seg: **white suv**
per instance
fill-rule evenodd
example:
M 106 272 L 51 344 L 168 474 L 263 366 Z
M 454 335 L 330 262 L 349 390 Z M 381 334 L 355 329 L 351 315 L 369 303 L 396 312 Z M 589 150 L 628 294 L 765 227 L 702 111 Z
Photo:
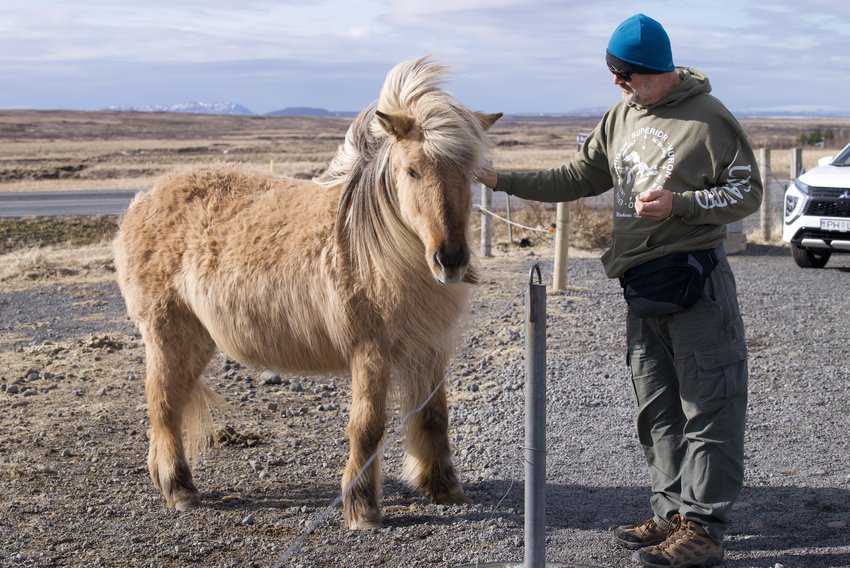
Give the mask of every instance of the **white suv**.
M 785 193 L 784 210 L 783 241 L 790 243 L 793 258 L 801 268 L 823 268 L 833 253 L 850 253 L 850 143 L 838 155 L 821 158 L 817 167 L 801 175 L 789 185 Z

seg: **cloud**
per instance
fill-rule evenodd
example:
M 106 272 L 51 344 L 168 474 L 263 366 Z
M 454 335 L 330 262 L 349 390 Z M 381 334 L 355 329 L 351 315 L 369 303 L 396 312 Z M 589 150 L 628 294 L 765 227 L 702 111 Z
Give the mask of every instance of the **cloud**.
M 730 105 L 764 99 L 766 104 L 805 103 L 817 98 L 843 104 L 840 93 L 849 71 L 850 3 L 814 0 L 803 9 L 791 1 L 719 0 L 713 3 L 627 0 L 588 2 L 553 0 L 364 0 L 356 2 L 297 0 L 181 0 L 149 0 L 142 5 L 111 0 L 77 0 L 71 4 L 46 0 L 30 0 L 26 3 L 0 4 L 0 76 L 11 79 L 0 92 L 0 104 L 19 106 L 30 104 L 61 105 L 70 99 L 66 88 L 36 93 L 20 80 L 37 78 L 46 84 L 74 81 L 75 104 L 91 96 L 89 107 L 127 100 L 126 79 L 135 73 L 145 80 L 135 86 L 146 103 L 166 103 L 190 92 L 193 86 L 180 78 L 187 76 L 220 96 L 265 110 L 279 106 L 266 95 L 271 84 L 278 93 L 298 93 L 303 99 L 292 104 L 315 104 L 320 99 L 337 108 L 356 108 L 396 61 L 429 53 L 456 70 L 452 88 L 481 107 L 513 111 L 558 110 L 607 104 L 617 99 L 602 59 L 609 35 L 618 22 L 640 10 L 660 20 L 670 32 L 676 63 L 695 66 L 709 73 L 717 93 Z M 303 84 L 315 85 L 312 93 L 300 89 Z M 98 83 L 97 93 L 86 86 Z

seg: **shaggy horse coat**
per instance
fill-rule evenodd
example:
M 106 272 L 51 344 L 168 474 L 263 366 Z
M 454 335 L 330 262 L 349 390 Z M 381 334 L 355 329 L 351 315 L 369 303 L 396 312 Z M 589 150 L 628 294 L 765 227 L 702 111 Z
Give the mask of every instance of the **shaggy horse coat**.
M 384 432 L 388 390 L 396 386 L 403 412 L 425 404 L 407 423 L 406 472 L 411 483 L 439 504 L 466 501 L 451 461 L 445 388 L 441 385 L 458 321 L 466 310 L 469 284 L 474 281 L 467 242 L 471 174 L 481 165 L 486 147 L 483 131 L 500 117 L 469 112 L 439 87 L 443 68 L 425 59 L 398 64 L 387 76 L 378 101 L 357 116 L 326 173 L 315 181 L 269 178 L 222 166 L 173 175 L 135 199 L 125 215 L 114 244 L 118 280 L 130 317 L 139 326 L 146 349 L 146 394 L 151 425 L 148 465 L 151 478 L 170 506 L 182 511 L 198 502 L 187 458 L 204 440 L 213 393 L 198 379 L 217 347 L 235 359 L 260 368 L 306 373 L 352 371 L 352 402 L 347 430 L 351 450 L 342 480 L 344 517 L 352 529 L 380 524 L 380 459 L 368 460 L 378 448 Z

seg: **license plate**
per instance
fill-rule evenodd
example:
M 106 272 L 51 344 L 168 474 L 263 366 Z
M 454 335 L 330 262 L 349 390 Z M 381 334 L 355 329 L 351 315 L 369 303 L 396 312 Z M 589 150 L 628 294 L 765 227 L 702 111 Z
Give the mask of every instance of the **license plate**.
M 820 226 L 821 230 L 829 231 L 844 232 L 850 232 L 850 219 L 820 219 Z

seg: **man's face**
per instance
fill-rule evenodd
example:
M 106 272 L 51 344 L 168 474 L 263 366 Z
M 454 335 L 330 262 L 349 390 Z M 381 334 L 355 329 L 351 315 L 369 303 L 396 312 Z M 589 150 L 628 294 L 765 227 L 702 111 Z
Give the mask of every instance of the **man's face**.
M 633 102 L 645 106 L 656 102 L 660 97 L 660 91 L 656 79 L 658 75 L 635 73 L 629 73 L 628 81 L 623 75 L 612 74 L 614 84 L 621 88 L 623 97 L 629 102 Z

